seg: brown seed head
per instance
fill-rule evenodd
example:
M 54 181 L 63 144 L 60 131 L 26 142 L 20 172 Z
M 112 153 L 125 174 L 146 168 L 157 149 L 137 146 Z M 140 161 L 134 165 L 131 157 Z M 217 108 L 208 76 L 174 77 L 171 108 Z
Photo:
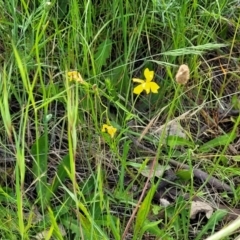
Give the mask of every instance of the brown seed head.
M 190 77 L 190 73 L 188 65 L 185 64 L 181 64 L 179 68 L 175 78 L 176 78 L 176 81 L 177 83 L 185 85 L 188 81 Z

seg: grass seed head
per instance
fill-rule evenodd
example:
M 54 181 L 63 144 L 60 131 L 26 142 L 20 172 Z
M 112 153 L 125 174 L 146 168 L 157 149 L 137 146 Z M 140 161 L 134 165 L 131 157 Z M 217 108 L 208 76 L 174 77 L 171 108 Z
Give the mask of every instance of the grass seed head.
M 185 64 L 181 64 L 179 68 L 175 78 L 176 78 L 176 81 L 177 83 L 185 85 L 188 81 L 190 77 L 190 73 L 188 65 Z

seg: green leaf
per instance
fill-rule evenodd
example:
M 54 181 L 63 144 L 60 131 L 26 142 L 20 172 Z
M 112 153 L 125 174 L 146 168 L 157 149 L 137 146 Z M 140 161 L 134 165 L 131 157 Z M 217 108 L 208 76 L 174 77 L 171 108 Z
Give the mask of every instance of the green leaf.
M 66 170 L 67 168 L 69 171 L 70 167 L 70 160 L 69 155 L 65 155 L 62 160 L 58 166 L 57 169 L 56 174 L 53 180 L 51 187 L 51 191 L 49 191 L 45 194 L 45 198 L 47 202 L 50 201 L 51 197 L 53 196 L 57 189 L 60 185 L 61 184 L 60 179 L 63 183 L 68 176 L 68 174 Z M 56 177 L 57 176 L 59 177 Z
M 165 171 L 170 169 L 171 168 L 170 165 L 162 165 L 158 163 L 152 171 L 151 170 L 152 167 L 151 164 L 147 164 L 149 160 L 147 159 L 142 163 L 128 162 L 127 165 L 130 166 L 131 166 L 137 170 L 142 175 L 146 177 L 149 177 L 150 175 L 150 178 L 155 177 L 161 178 L 163 174 Z
M 181 56 L 190 54 L 193 55 L 199 55 L 203 53 L 204 52 L 215 49 L 219 49 L 228 45 L 226 44 L 222 44 L 208 43 L 206 44 L 200 45 L 183 48 L 177 49 L 172 50 L 161 53 L 160 55 L 167 56 Z
M 161 230 L 158 226 L 162 221 L 162 219 L 157 221 L 153 221 L 153 222 L 146 219 L 144 223 L 143 229 L 142 230 L 142 234 L 140 235 L 145 234 L 143 233 L 147 231 L 157 237 L 160 237 L 164 235 L 165 234 L 164 230 Z
M 110 100 L 115 101 L 118 99 L 118 93 L 117 93 L 115 88 L 112 82 L 109 78 L 106 78 L 105 80 L 105 84 L 107 88 L 109 96 L 113 99 Z
M 145 232 L 142 232 L 142 229 L 144 226 L 145 221 L 150 210 L 151 203 L 153 196 L 156 191 L 157 187 L 158 186 L 154 184 L 149 191 L 142 203 L 138 211 L 136 218 L 136 222 L 134 228 L 134 235 L 133 233 L 134 238 L 132 239 L 141 239 L 141 235 Z
M 240 107 L 240 102 L 237 96 L 238 95 L 233 95 L 231 101 L 232 105 L 234 109 L 238 109 L 239 111 Z
M 224 146 L 228 143 L 232 142 L 236 137 L 236 136 L 235 132 L 234 134 L 229 133 L 231 134 L 227 134 L 217 137 L 214 139 L 207 142 L 200 147 L 199 148 L 199 152 L 208 152 L 214 150 L 212 149 L 220 146 Z
M 107 215 L 101 215 L 101 217 L 99 221 L 98 219 L 98 223 L 102 226 L 106 227 L 110 229 L 114 237 L 113 239 L 118 240 L 122 239 L 121 238 L 120 229 L 119 224 L 120 226 L 120 221 L 117 217 L 110 214 L 110 209 L 107 209 L 108 212 Z
M 98 46 L 97 51 L 95 55 L 95 64 L 97 71 L 97 72 L 101 70 L 101 68 L 107 64 L 107 60 L 110 56 L 112 48 L 112 41 L 110 39 L 106 39 Z
M 176 136 L 168 136 L 167 139 L 167 145 L 171 147 L 171 148 L 175 148 L 177 146 L 186 146 L 190 148 L 194 148 L 195 146 L 195 144 L 184 138 Z
M 107 239 L 106 233 L 100 227 L 95 220 L 93 215 L 91 214 L 93 213 L 88 210 L 88 207 L 82 199 L 82 202 L 79 198 L 82 194 L 83 193 L 79 193 L 79 195 L 76 195 L 71 191 L 63 184 L 62 183 L 60 178 L 59 180 L 61 183 L 61 185 L 64 190 L 75 203 L 78 207 L 80 212 L 79 213 L 80 222 L 84 233 L 85 236 L 86 234 L 86 239 Z
M 90 239 L 95 240 L 102 239 L 92 228 L 91 222 L 80 212 L 78 215 L 78 217 L 81 223 L 81 227 L 79 227 L 79 221 L 74 219 L 62 219 L 61 222 L 65 227 L 67 229 L 69 229 L 77 236 L 73 239 L 81 239 L 82 234 L 84 237 L 84 239 Z
M 31 153 L 34 158 L 33 165 L 33 169 L 34 176 L 36 180 L 36 186 L 37 194 L 42 204 L 47 205 L 48 203 L 45 198 L 46 194 L 48 194 L 49 190 L 50 190 L 47 183 L 47 164 L 49 148 L 48 143 L 48 134 L 44 133 L 40 138 L 36 140 L 31 149 Z
M 60 21 L 60 19 L 62 20 L 68 13 L 68 5 L 69 5 L 68 1 L 62 0 L 58 0 L 56 5 L 57 7 L 56 14 L 57 12 L 57 17 Z
M 160 211 L 162 208 L 163 207 L 155 204 L 152 206 L 152 212 L 154 215 L 158 215 Z
M 240 162 L 240 155 L 235 155 L 237 156 L 232 156 L 233 161 L 238 162 Z
M 178 170 L 176 174 L 177 176 L 183 180 L 190 180 L 192 176 L 192 171 L 186 170 Z
M 160 165 L 159 162 L 153 171 L 151 171 L 151 165 L 144 166 L 146 167 L 140 172 L 143 176 L 148 177 L 150 176 L 152 178 L 154 177 L 161 178 L 163 174 L 165 171 L 170 169 L 171 168 L 170 165 Z
M 214 233 L 214 229 L 218 222 L 222 220 L 223 218 L 227 213 L 227 211 L 223 210 L 217 210 L 217 211 L 213 213 L 213 214 L 210 218 L 207 223 L 203 228 L 196 238 L 195 240 L 199 240 L 203 238 L 201 237 L 205 234 L 209 235 L 209 234 L 208 230 L 212 230 L 212 233 Z

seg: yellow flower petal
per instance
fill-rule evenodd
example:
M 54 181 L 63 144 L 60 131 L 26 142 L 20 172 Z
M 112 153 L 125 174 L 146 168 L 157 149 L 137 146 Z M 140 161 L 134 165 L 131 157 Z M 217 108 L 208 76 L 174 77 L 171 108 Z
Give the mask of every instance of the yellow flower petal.
M 112 138 L 113 138 L 117 130 L 117 129 L 110 125 L 104 124 L 103 123 L 102 132 L 106 132 L 106 130 L 111 137 Z
M 134 81 L 132 82 L 143 83 L 146 81 L 136 78 L 131 79 Z
M 113 138 L 117 130 L 117 129 L 111 126 L 109 126 L 108 129 L 108 133 L 111 137 L 112 138 Z
M 149 71 L 149 70 L 147 67 L 144 71 L 144 75 L 146 79 L 147 80 L 143 80 L 136 78 L 131 79 L 135 82 L 140 83 L 137 87 L 135 87 L 133 92 L 136 94 L 140 94 L 144 89 L 148 95 L 150 92 L 150 91 L 154 93 L 158 93 L 158 89 L 160 88 L 157 83 L 153 82 L 151 82 L 154 76 L 154 71 Z
M 102 132 L 105 132 L 106 130 L 106 126 L 108 125 L 104 124 L 103 124 L 102 128 Z
M 144 71 L 144 75 L 146 79 L 146 82 L 151 82 L 154 76 L 154 71 L 149 71 L 149 70 L 147 67 Z
M 149 94 L 151 89 L 151 86 L 149 82 L 147 82 L 143 85 L 146 85 L 144 86 L 144 90 L 145 90 L 147 94 Z
M 158 93 L 158 89 L 160 88 L 157 83 L 153 82 L 148 83 L 150 84 L 151 91 L 154 93 Z
M 84 83 L 84 81 L 81 75 L 78 71 L 69 71 L 67 75 L 68 75 L 69 81 L 74 81 L 72 80 L 82 83 Z
M 134 93 L 139 95 L 144 89 L 143 85 L 145 84 L 142 84 L 138 85 L 136 88 L 135 86 L 133 93 L 134 91 Z

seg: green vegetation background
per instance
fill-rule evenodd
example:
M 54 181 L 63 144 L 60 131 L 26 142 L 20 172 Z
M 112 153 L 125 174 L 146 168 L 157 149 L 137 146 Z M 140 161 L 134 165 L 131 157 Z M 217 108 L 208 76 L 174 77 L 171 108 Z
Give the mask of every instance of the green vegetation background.
M 0 0 L 0 106 L 1 118 L 0 147 L 2 155 L 0 161 L 0 239 L 122 239 L 127 224 L 146 180 L 141 173 L 151 156 L 142 155 L 135 149 L 129 136 L 139 137 L 144 128 L 158 115 L 158 125 L 166 123 L 190 110 L 198 110 L 223 102 L 239 110 L 239 49 L 239 1 L 221 0 L 214 1 L 200 0 L 153 0 L 149 1 L 131 0 L 96 1 L 84 0 L 58 0 L 52 1 L 10 0 L 6 1 Z M 148 139 L 165 161 L 160 165 L 167 168 L 169 159 L 181 155 L 180 161 L 193 166 L 197 163 L 210 174 L 216 173 L 219 178 L 233 184 L 233 177 L 239 174 L 237 155 L 234 162 L 229 162 L 226 156 L 230 142 L 236 138 L 235 134 L 240 118 L 235 118 L 232 122 L 232 129 L 219 135 L 204 140 L 196 137 L 200 128 L 202 119 L 198 118 L 195 127 L 186 128 L 190 140 L 183 142 L 187 146 L 185 154 L 179 153 L 171 145 L 162 150 L 164 135 L 158 140 Z M 190 230 L 189 203 L 181 198 L 166 211 L 168 217 L 164 220 L 156 217 L 163 207 L 151 201 L 157 186 L 153 183 L 146 195 L 137 215 L 128 231 L 128 239 L 146 239 L 151 236 L 155 239 L 198 239 L 219 227 L 218 223 L 223 217 L 219 215 L 206 225 L 198 225 L 199 230 L 194 233 Z M 133 95 L 133 90 L 136 85 L 131 78 L 144 79 L 143 72 L 146 67 L 154 72 L 154 80 L 161 88 L 156 93 Z M 175 81 L 175 75 L 180 64 L 187 64 L 190 69 L 190 81 L 186 86 L 178 85 Z M 239 202 L 238 188 L 232 197 L 225 195 L 230 206 L 236 206 Z M 185 186 L 186 192 L 196 194 L 192 177 Z M 104 123 L 117 130 L 112 136 L 102 130 Z M 69 78 L 69 71 L 76 71 L 84 82 Z M 211 152 L 212 148 L 222 146 L 223 140 L 225 147 L 216 152 Z M 131 129 L 131 121 L 140 127 L 139 131 Z M 207 184 L 203 184 L 198 193 L 203 194 L 202 190 Z M 138 191 L 132 191 L 137 185 Z

